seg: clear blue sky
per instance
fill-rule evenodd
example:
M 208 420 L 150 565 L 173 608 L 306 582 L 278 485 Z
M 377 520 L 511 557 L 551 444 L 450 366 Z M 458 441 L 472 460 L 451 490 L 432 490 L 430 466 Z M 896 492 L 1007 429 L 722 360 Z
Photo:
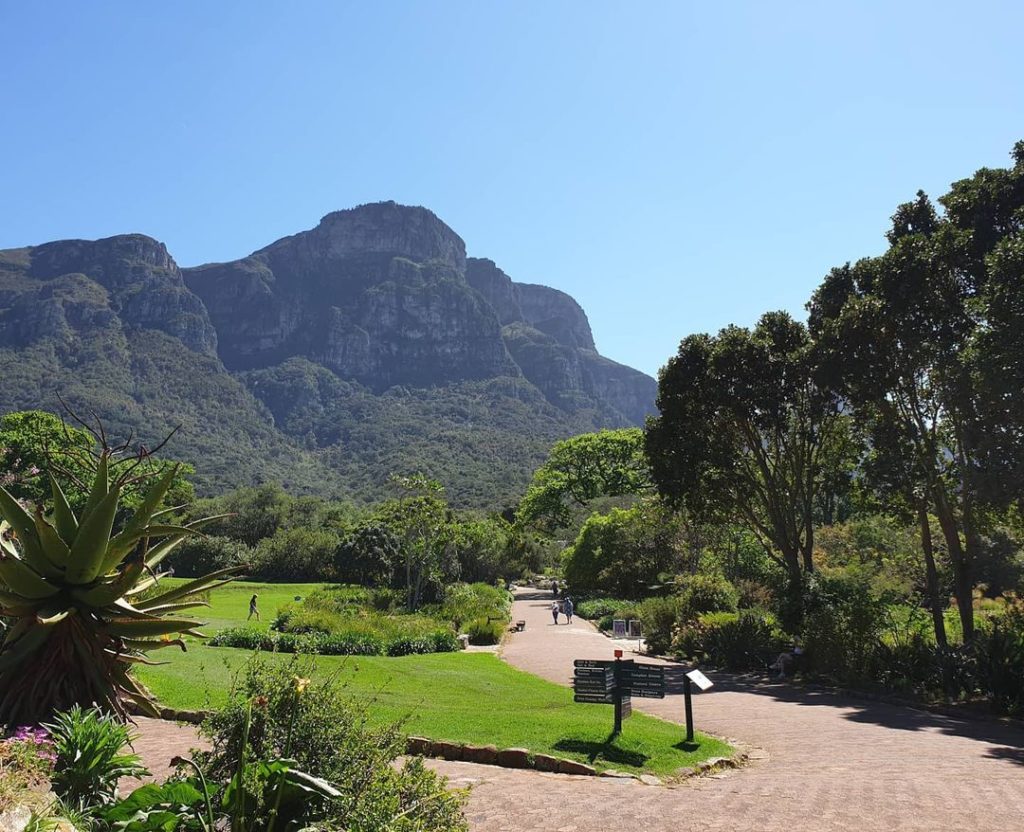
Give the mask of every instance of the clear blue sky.
M 1013 141 L 1024 137 L 1024 4 L 1017 2 L 696 3 L 516 2 L 315 2 L 35 3 L 0 0 L 0 161 L 0 247 L 138 231 L 163 240 L 181 265 L 237 258 L 284 235 L 314 226 L 330 210 L 386 199 L 430 207 L 463 237 L 471 255 L 491 257 L 517 281 L 546 283 L 575 295 L 590 316 L 600 351 L 653 374 L 688 333 L 753 322 L 767 308 L 798 312 L 830 266 L 879 251 L 892 209 L 922 188 L 935 195 L 981 166 L 1006 166 Z

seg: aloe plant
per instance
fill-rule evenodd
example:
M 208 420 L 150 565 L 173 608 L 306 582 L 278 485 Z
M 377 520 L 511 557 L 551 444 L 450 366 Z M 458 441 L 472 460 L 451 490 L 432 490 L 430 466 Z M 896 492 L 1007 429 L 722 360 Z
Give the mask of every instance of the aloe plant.
M 48 472 L 53 506 L 48 516 L 39 506 L 31 513 L 0 486 L 0 614 L 11 620 L 0 646 L 0 726 L 39 722 L 72 705 L 94 706 L 125 719 L 132 703 L 145 714 L 159 715 L 151 697 L 131 676 L 132 663 L 152 663 L 145 657 L 149 651 L 174 646 L 185 649 L 181 634 L 199 635 L 200 622 L 180 616 L 187 610 L 207 605 L 199 594 L 229 582 L 243 567 L 225 569 L 161 592 L 159 565 L 186 538 L 197 533 L 204 520 L 178 526 L 160 521 L 170 510 L 160 508 L 178 470 L 174 466 L 153 482 L 134 514 L 119 524 L 119 498 L 125 485 L 133 482 L 130 465 L 116 475 L 111 451 L 104 449 L 97 457 L 95 474 L 84 509 L 76 517 L 57 478 Z

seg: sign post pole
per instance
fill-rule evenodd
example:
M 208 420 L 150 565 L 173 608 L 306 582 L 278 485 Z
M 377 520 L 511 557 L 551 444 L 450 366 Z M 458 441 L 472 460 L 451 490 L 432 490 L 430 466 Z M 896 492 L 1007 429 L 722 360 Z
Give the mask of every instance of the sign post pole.
M 684 689 L 685 711 L 686 735 L 686 742 L 691 743 L 694 741 L 693 719 L 692 706 L 692 683 L 688 676 L 684 676 Z

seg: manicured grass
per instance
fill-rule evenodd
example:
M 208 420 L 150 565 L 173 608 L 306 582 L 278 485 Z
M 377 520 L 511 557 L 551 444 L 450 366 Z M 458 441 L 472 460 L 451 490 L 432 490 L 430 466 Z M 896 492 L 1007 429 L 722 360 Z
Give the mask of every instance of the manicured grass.
M 609 744 L 613 713 L 611 706 L 573 703 L 571 690 L 510 667 L 492 654 L 462 653 L 397 657 L 323 657 L 300 659 L 314 666 L 303 670 L 317 677 L 339 673 L 352 697 L 368 702 L 372 719 L 382 721 L 404 720 L 409 734 L 502 748 L 519 747 L 624 771 L 644 771 L 667 777 L 712 756 L 729 756 L 732 748 L 718 740 L 698 734 L 696 747 L 684 747 L 684 728 L 637 712 L 625 722 L 622 736 Z M 186 654 L 154 654 L 154 658 L 171 658 L 170 665 L 139 668 L 140 679 L 167 705 L 187 709 L 212 708 L 224 702 L 237 674 L 252 654 L 247 651 L 194 645 Z M 290 657 L 261 654 L 274 661 L 287 661 Z
M 279 608 L 295 600 L 295 596 L 304 597 L 324 585 L 320 584 L 280 584 L 245 582 L 238 581 L 220 588 L 211 593 L 209 608 L 197 608 L 189 613 L 194 619 L 203 621 L 205 625 L 202 630 L 211 635 L 222 629 L 248 624 L 267 631 Z M 254 593 L 258 595 L 258 607 L 261 619 L 247 622 L 249 600 Z M 187 582 L 192 579 L 176 578 L 166 578 L 161 581 L 161 588 L 169 589 Z

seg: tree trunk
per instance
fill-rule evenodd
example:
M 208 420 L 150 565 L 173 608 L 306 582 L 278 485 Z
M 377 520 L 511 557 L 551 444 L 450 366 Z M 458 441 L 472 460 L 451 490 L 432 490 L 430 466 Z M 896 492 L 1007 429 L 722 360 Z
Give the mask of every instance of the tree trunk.
M 944 617 L 944 604 L 941 596 L 935 559 L 930 524 L 926 506 L 919 506 L 919 518 L 922 550 L 924 555 L 926 570 L 926 582 L 929 601 L 937 644 L 945 650 L 948 646 Z
M 973 582 L 970 568 L 960 539 L 958 525 L 946 494 L 940 485 L 936 485 L 933 490 L 935 500 L 936 514 L 943 532 L 954 573 L 954 595 L 957 601 L 958 610 L 963 632 L 963 640 L 965 644 L 972 642 L 974 637 L 973 594 Z

